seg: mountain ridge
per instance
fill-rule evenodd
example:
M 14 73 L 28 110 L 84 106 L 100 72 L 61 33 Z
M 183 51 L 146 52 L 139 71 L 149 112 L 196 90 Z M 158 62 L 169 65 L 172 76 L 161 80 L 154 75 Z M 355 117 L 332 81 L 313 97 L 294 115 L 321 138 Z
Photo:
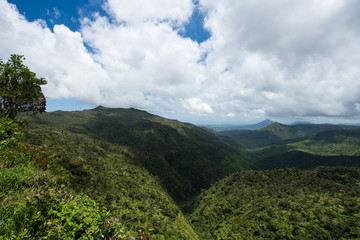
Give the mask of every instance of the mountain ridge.
M 209 125 L 205 125 L 205 127 L 212 129 L 217 132 L 233 130 L 257 130 L 266 127 L 271 124 L 275 123 L 275 122 L 269 119 L 266 119 L 264 120 L 254 124 L 247 124 L 243 125 L 237 124 L 227 124 Z
M 279 123 L 274 123 L 264 128 L 257 130 L 240 130 L 226 131 L 218 132 L 219 135 L 227 136 L 246 147 L 254 148 L 267 146 L 276 144 L 280 144 L 286 141 L 292 142 L 306 137 L 310 137 L 322 132 L 334 130 L 359 129 L 359 126 L 345 125 L 323 124 L 307 124 L 287 125 Z
M 170 195 L 178 202 L 184 201 L 199 193 L 201 189 L 207 188 L 212 183 L 233 172 L 249 168 L 258 169 L 253 163 L 248 162 L 240 149 L 223 141 L 221 137 L 208 130 L 191 124 L 163 118 L 134 108 L 125 109 L 121 108 L 106 108 L 100 106 L 94 109 L 77 112 L 53 112 L 31 117 L 29 127 L 39 131 L 43 128 L 48 128 L 52 131 L 62 131 L 71 134 L 81 134 L 119 146 L 119 151 L 125 147 L 130 154 L 132 161 L 148 170 L 153 175 L 158 176 Z
M 269 145 L 262 150 L 256 149 L 249 151 L 210 130 L 174 120 L 167 119 L 136 109 L 108 109 L 101 106 L 91 110 L 68 112 L 59 111 L 30 117 L 26 130 L 26 141 L 38 149 L 47 148 L 49 153 L 66 172 L 72 189 L 78 194 L 85 194 L 96 201 L 99 206 L 104 206 L 120 221 L 122 226 L 132 232 L 133 226 L 145 227 L 151 239 L 250 239 L 260 237 L 270 239 L 277 238 L 290 239 L 303 238 L 307 236 L 320 236 L 325 239 L 346 236 L 355 238 L 359 236 L 357 211 L 360 207 L 357 200 L 359 176 L 358 157 L 346 157 L 345 163 L 352 168 L 341 168 L 317 167 L 318 164 L 336 164 L 339 159 L 344 162 L 344 157 L 323 157 L 292 150 L 299 144 L 305 144 L 309 140 L 341 145 L 343 140 L 360 139 L 360 131 L 348 130 L 337 130 L 320 132 L 302 142 L 280 145 L 288 141 L 298 141 L 301 134 L 313 134 L 313 129 L 308 126 L 285 126 L 279 123 L 274 123 L 263 129 L 254 131 L 260 138 L 265 136 Z M 294 169 L 285 169 L 265 171 L 255 171 L 250 169 L 268 168 L 261 161 L 273 167 L 317 168 L 310 171 Z M 259 157 L 260 161 L 251 163 L 251 152 Z M 277 155 L 264 160 L 265 152 L 268 156 Z M 337 221 L 331 221 L 335 215 Z

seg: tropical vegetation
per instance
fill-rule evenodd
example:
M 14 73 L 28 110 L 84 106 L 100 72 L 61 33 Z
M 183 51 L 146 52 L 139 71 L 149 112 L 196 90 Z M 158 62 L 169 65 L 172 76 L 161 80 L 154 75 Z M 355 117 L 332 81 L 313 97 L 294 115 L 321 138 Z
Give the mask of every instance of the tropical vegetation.
M 35 73 L 31 71 L 28 67 L 23 64 L 24 56 L 13 54 L 6 63 L 0 58 L 0 117 L 4 117 L 6 116 L 14 120 L 18 114 L 24 112 L 31 112 L 35 113 L 40 112 L 44 112 L 46 108 L 46 100 L 41 89 L 41 85 L 44 85 L 48 82 L 43 78 L 37 78 Z

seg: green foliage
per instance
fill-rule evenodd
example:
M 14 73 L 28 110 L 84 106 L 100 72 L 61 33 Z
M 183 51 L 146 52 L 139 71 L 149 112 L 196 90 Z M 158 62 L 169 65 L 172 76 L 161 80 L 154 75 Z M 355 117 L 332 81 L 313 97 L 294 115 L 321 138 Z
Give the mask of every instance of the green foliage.
M 92 239 L 104 236 L 112 237 L 120 232 L 120 230 L 106 229 L 104 226 L 107 218 L 106 213 L 106 209 L 100 207 L 95 202 L 85 195 L 80 195 L 74 196 L 68 193 L 69 189 L 63 184 L 59 184 L 60 179 L 48 173 L 27 167 L 17 167 L 3 171 L 0 183 L 3 193 L 0 198 L 2 203 L 0 209 L 1 218 L 0 223 L 0 235 L 13 239 L 17 238 L 24 239 Z
M 136 230 L 142 227 L 147 229 L 147 236 L 153 239 L 197 239 L 197 236 L 186 220 L 178 207 L 159 182 L 159 178 L 155 177 L 142 167 L 138 163 L 131 149 L 107 142 L 107 141 L 92 138 L 87 135 L 54 129 L 43 126 L 43 128 L 29 128 L 27 134 L 27 139 L 31 139 L 33 144 L 39 145 L 43 144 L 47 144 L 50 152 L 59 159 L 62 159 L 60 163 L 69 173 L 71 185 L 76 191 L 85 193 L 101 205 L 106 207 L 110 212 L 110 216 L 117 219 L 121 222 L 124 228 L 128 230 L 130 236 L 136 236 Z
M 9 118 L 7 117 L 3 117 L 5 118 L 0 118 L 0 148 L 6 148 L 13 147 L 17 146 L 20 141 L 23 140 L 23 134 L 18 125 Z
M 327 168 L 323 167 L 310 171 L 303 171 L 292 169 L 265 171 L 245 171 L 234 174 L 224 179 L 201 194 L 197 203 L 195 210 L 191 216 L 191 222 L 202 239 L 360 239 L 360 203 L 359 199 L 360 189 L 360 169 L 352 168 Z
M 6 116 L 14 120 L 19 113 L 24 112 L 44 112 L 46 107 L 46 100 L 41 90 L 41 86 L 47 83 L 44 78 L 36 78 L 36 74 L 30 71 L 31 70 L 23 64 L 24 56 L 12 54 L 6 64 L 0 58 L 0 117 L 4 117 Z
M 107 214 L 107 210 L 96 203 L 87 196 L 83 194 L 77 195 L 68 187 L 67 175 L 56 175 L 60 167 L 56 165 L 56 161 L 49 157 L 44 149 L 35 148 L 25 144 L 20 144 L 22 133 L 18 125 L 11 120 L 6 118 L 0 118 L 0 128 L 2 133 L 0 147 L 0 239 L 94 239 L 116 237 L 126 237 L 128 232 L 117 220 L 112 220 Z
M 274 156 L 282 154 L 292 150 L 293 149 L 295 149 L 287 144 L 283 144 L 285 145 L 273 145 L 265 147 L 252 149 L 248 149 L 247 154 L 250 161 L 254 163 L 260 160 L 265 158 Z
M 246 160 L 244 160 L 248 158 L 245 156 L 240 156 L 232 154 L 228 154 L 221 163 L 224 165 L 224 168 L 229 169 L 229 173 L 231 173 L 242 170 L 255 169 L 259 169 L 257 166 L 250 162 Z

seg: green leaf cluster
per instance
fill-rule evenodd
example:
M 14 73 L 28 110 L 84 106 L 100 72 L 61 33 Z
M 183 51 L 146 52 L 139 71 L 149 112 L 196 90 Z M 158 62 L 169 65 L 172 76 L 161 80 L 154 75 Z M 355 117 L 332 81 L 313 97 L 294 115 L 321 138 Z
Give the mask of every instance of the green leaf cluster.
M 23 133 L 17 123 L 13 122 L 10 118 L 6 117 L 0 119 L 0 146 L 2 149 L 7 148 L 16 147 L 20 141 L 22 141 L 24 136 Z
M 24 57 L 21 55 L 12 54 L 6 63 L 0 59 L 0 117 L 4 117 L 6 116 L 14 120 L 19 113 L 26 112 L 44 112 L 46 107 L 46 100 L 41 89 L 41 85 L 44 85 L 48 82 L 43 78 L 37 78 L 35 73 L 31 71 L 28 67 L 23 64 Z

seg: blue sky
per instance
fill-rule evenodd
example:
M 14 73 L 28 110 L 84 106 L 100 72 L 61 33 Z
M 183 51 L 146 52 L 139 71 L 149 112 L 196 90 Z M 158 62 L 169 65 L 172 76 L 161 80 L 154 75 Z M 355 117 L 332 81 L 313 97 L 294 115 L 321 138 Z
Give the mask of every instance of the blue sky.
M 81 27 L 81 19 L 85 17 L 91 17 L 92 12 L 97 12 L 102 15 L 108 15 L 103 9 L 104 0 L 100 0 L 41 0 L 29 1 L 19 0 L 8 0 L 9 3 L 15 4 L 21 14 L 25 16 L 27 20 L 32 21 L 39 19 L 45 20 L 50 29 L 57 24 L 63 24 L 73 31 L 78 31 Z M 179 33 L 184 37 L 188 37 L 197 42 L 201 43 L 209 39 L 211 34 L 203 27 L 205 14 L 199 9 L 198 2 L 194 2 L 195 6 L 193 13 L 189 19 L 188 23 L 184 25 L 184 30 Z
M 44 19 L 51 29 L 55 24 L 63 24 L 69 27 L 73 31 L 78 31 L 80 27 L 80 19 L 84 16 L 90 14 L 95 11 L 100 12 L 104 14 L 101 7 L 102 5 L 102 1 L 98 1 L 78 0 L 74 1 L 70 0 L 37 0 L 33 1 L 15 0 L 10 0 L 7 2 L 15 4 L 21 14 L 25 16 L 27 20 L 32 21 L 39 19 Z
M 42 89 L 48 100 L 48 111 L 88 109 L 100 105 L 108 107 L 135 107 L 166 117 L 197 123 L 248 123 L 260 121 L 266 118 L 286 122 L 301 120 L 317 122 L 360 122 L 360 70 L 357 64 L 360 60 L 360 2 L 353 0 L 305 0 L 296 2 L 289 0 L 258 1 L 246 0 L 136 0 L 132 1 L 120 0 L 39 0 L 35 1 L 15 0 L 0 0 L 0 58 L 5 60 L 14 53 L 25 55 L 27 65 L 40 77 L 45 77 L 49 83 Z

